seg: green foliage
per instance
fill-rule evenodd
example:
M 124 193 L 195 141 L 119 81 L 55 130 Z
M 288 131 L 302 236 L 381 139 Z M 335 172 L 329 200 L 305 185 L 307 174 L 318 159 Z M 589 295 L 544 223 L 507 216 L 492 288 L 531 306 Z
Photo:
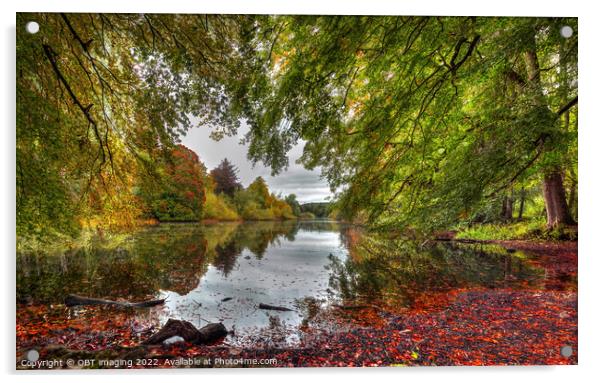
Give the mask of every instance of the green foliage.
M 173 146 L 180 135 L 193 126 L 192 117 L 200 124 L 218 126 L 224 135 L 239 126 L 240 107 L 229 103 L 231 84 L 239 81 L 245 70 L 235 47 L 252 18 L 245 16 L 190 15 L 18 13 L 17 18 L 16 63 L 17 177 L 17 234 L 19 239 L 30 237 L 44 238 L 58 233 L 76 236 L 81 226 L 88 223 L 101 224 L 108 218 L 112 226 L 129 226 L 137 217 L 134 189 L 140 177 L 155 181 L 158 153 Z M 196 212 L 184 212 L 176 205 L 165 208 L 168 217 L 185 213 L 189 218 L 198 216 Z M 37 21 L 42 27 L 37 34 L 28 34 L 23 27 L 27 21 Z
M 213 191 L 208 191 L 206 195 L 206 199 L 203 214 L 203 219 L 212 219 L 226 221 L 233 221 L 241 219 L 239 215 L 236 211 L 226 200 L 226 198 L 221 195 L 215 195 Z
M 544 218 L 527 220 L 506 224 L 478 224 L 461 228 L 455 237 L 462 239 L 489 240 L 505 240 L 528 239 L 542 238 L 542 233 L 544 233 L 546 225 L 545 219 Z
M 250 145 L 250 159 L 264 162 L 277 172 L 288 165 L 286 154 L 295 143 L 304 142 L 303 164 L 310 169 L 319 166 L 333 190 L 342 189 L 338 204 L 341 217 L 350 219 L 366 211 L 368 222 L 376 226 L 391 228 L 409 225 L 427 229 L 447 226 L 475 213 L 475 208 L 494 203 L 500 194 L 520 182 L 542 179 L 542 174 L 557 168 L 567 169 L 575 167 L 569 149 L 576 143 L 576 136 L 559 121 L 558 114 L 577 93 L 577 38 L 563 39 L 558 31 L 561 25 L 569 25 L 577 32 L 576 19 L 564 18 L 417 17 L 279 16 L 259 19 L 257 36 L 247 47 L 255 52 L 255 77 L 245 92 L 251 130 L 247 138 Z
M 158 182 L 148 182 L 142 185 L 139 192 L 141 198 L 147 205 L 152 216 L 160 221 L 166 222 L 175 221 L 198 221 L 202 218 L 205 195 L 206 171 L 204 166 L 200 161 L 196 153 L 182 145 L 176 145 L 163 160 L 157 164 L 157 171 L 160 176 Z
M 530 219 L 511 223 L 499 224 L 492 223 L 488 224 L 478 224 L 460 228 L 455 238 L 464 239 L 487 240 L 577 240 L 577 232 L 574 228 L 561 226 L 551 229 L 547 229 L 544 217 L 536 219 Z
M 286 203 L 290 206 L 292 210 L 292 214 L 296 216 L 300 216 L 301 212 L 301 207 L 299 203 L 295 194 L 289 194 L 289 195 L 285 197 L 285 199 Z
M 493 223 L 500 220 L 501 203 L 521 191 L 525 216 L 538 218 L 544 204 L 537 195 L 543 175 L 560 174 L 566 188 L 568 211 L 577 214 L 577 19 L 569 18 L 306 16 L 249 16 L 118 14 L 17 14 L 18 26 L 33 19 L 45 27 L 35 36 L 17 27 L 17 99 L 16 192 L 18 238 L 34 241 L 76 235 L 82 228 L 131 229 L 141 218 L 154 217 L 160 220 L 198 220 L 204 217 L 260 220 L 293 218 L 305 212 L 362 222 L 385 229 L 411 226 L 423 231 L 463 223 Z M 208 177 L 195 154 L 177 146 L 179 138 L 196 124 L 213 127 L 213 138 L 236 134 L 242 120 L 248 123 L 249 160 L 265 162 L 276 174 L 288 166 L 288 153 L 296 143 L 305 145 L 300 162 L 308 169 L 320 168 L 332 190 L 338 190 L 336 210 L 326 204 L 305 209 L 291 195 L 284 201 L 270 192 L 262 178 L 242 190 L 233 166 L 225 161 Z M 562 38 L 558 29 L 567 24 L 576 32 L 571 39 Z M 208 212 L 203 212 L 204 193 L 213 193 Z
M 286 219 L 292 219 L 296 218 L 292 208 L 286 201 L 282 200 L 270 193 L 265 180 L 261 177 L 257 177 L 248 187 L 235 193 L 234 198 L 234 202 L 242 218 L 246 220 L 263 220 Z
M 301 212 L 306 213 L 310 213 L 316 217 L 321 218 L 325 218 L 329 216 L 332 207 L 330 203 L 324 202 L 318 202 L 314 203 L 306 203 L 301 205 L 300 208 Z
M 309 220 L 317 218 L 316 217 L 313 213 L 309 212 L 303 212 L 298 215 L 299 219 L 305 219 Z

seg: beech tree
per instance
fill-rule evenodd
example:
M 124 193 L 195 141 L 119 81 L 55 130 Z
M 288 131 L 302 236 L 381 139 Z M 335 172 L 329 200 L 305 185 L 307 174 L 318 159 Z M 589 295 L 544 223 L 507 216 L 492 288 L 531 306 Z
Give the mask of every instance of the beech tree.
M 205 199 L 205 191 L 206 169 L 195 152 L 183 145 L 176 145 L 166 158 L 156 162 L 158 177 L 149 178 L 139 186 L 140 195 L 146 208 L 151 216 L 161 221 L 198 221 L 202 218 Z
M 36 237 L 54 233 L 77 235 L 83 222 L 132 223 L 140 214 L 135 188 L 160 177 L 156 170 L 169 158 L 183 133 L 197 125 L 211 128 L 215 139 L 236 133 L 243 120 L 251 128 L 246 137 L 250 161 L 266 163 L 276 175 L 288 166 L 288 152 L 299 142 L 305 146 L 300 162 L 310 170 L 318 167 L 337 195 L 335 209 L 347 218 L 360 217 L 373 226 L 384 228 L 411 226 L 427 230 L 475 220 L 494 205 L 498 220 L 503 197 L 538 181 L 545 205 L 548 228 L 574 224 L 577 208 L 577 19 L 571 18 L 308 16 L 166 15 L 140 14 L 21 14 L 16 15 L 19 27 L 31 20 L 42 25 L 38 34 L 28 34 L 20 27 L 17 33 L 17 113 L 16 178 L 17 234 Z M 237 186 L 230 173 L 230 183 L 217 191 L 232 195 Z M 573 36 L 562 37 L 560 27 L 572 27 Z M 506 200 L 504 218 L 512 218 L 511 204 Z
M 298 142 L 305 141 L 301 161 L 308 168 L 320 167 L 333 190 L 342 189 L 339 198 L 340 211 L 350 216 L 366 211 L 370 222 L 382 227 L 412 225 L 426 227 L 440 227 L 474 216 L 483 203 L 506 193 L 516 184 L 535 178 L 541 179 L 549 228 L 573 223 L 566 203 L 564 174 L 577 166 L 570 153 L 576 142 L 577 72 L 577 19 L 558 18 L 279 16 L 261 18 L 254 38 L 245 48 L 253 52 L 254 75 L 246 85 L 245 100 L 251 130 L 248 136 L 251 160 L 265 162 L 277 173 L 288 165 L 286 153 Z M 567 39 L 559 33 L 562 26 L 570 26 L 575 34 Z
M 84 218 L 103 216 L 108 212 L 122 212 L 135 205 L 132 192 L 141 177 L 154 177 L 158 161 L 169 154 L 181 135 L 196 124 L 218 126 L 222 135 L 239 126 L 239 112 L 229 101 L 231 82 L 239 82 L 240 74 L 247 72 L 236 47 L 253 18 L 246 16 L 195 15 L 17 13 L 16 72 L 17 129 L 16 169 L 17 234 L 28 236 L 42 236 L 59 233 L 77 234 Z M 29 20 L 38 22 L 41 30 L 35 34 L 26 33 L 24 26 Z M 126 221 L 135 218 L 135 214 L 121 215 Z

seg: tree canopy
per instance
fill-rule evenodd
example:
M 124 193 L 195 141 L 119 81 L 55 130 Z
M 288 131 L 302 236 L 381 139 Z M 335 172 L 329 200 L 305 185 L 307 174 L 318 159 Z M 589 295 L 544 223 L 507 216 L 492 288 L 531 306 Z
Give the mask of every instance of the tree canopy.
M 122 210 L 132 204 L 124 202 L 131 198 L 133 185 L 139 176 L 153 176 L 156 161 L 162 156 L 168 156 L 181 135 L 193 125 L 193 118 L 200 124 L 217 126 L 224 132 L 239 125 L 238 111 L 230 109 L 228 89 L 242 67 L 240 53 L 236 48 L 251 18 L 244 16 L 123 14 L 19 14 L 16 23 L 21 26 L 31 19 L 43 26 L 38 34 L 28 34 L 20 27 L 17 32 L 17 233 L 38 235 L 44 232 L 77 232 L 82 217 Z
M 483 205 L 522 182 L 544 176 L 559 182 L 558 175 L 575 167 L 577 79 L 577 38 L 562 38 L 559 28 L 566 25 L 577 31 L 576 19 L 554 18 L 422 17 L 277 16 L 263 18 L 253 41 L 255 76 L 247 83 L 246 102 L 251 130 L 247 138 L 250 146 L 250 159 L 266 162 L 277 173 L 288 165 L 287 151 L 302 139 L 305 143 L 302 161 L 307 168 L 321 167 L 333 190 L 341 187 L 340 210 L 349 216 L 367 211 L 371 221 L 386 226 L 412 225 L 438 227 L 478 213 Z M 554 191 L 556 202 L 564 198 L 562 187 Z M 569 224 L 570 218 L 557 216 L 547 219 L 559 219 Z M 546 197 L 548 213 L 552 207 Z
M 191 153 L 177 145 L 182 134 L 196 125 L 212 128 L 213 139 L 235 134 L 243 121 L 251 128 L 245 139 L 250 161 L 266 163 L 276 175 L 288 166 L 288 153 L 297 143 L 305 146 L 300 161 L 308 169 L 320 168 L 333 191 L 337 191 L 336 210 L 344 219 L 363 217 L 363 221 L 382 228 L 410 226 L 428 229 L 447 226 L 462 220 L 481 220 L 503 206 L 503 217 L 519 195 L 521 203 L 537 189 L 547 211 L 548 226 L 572 224 L 576 215 L 577 165 L 577 19 L 571 18 L 356 16 L 276 16 L 112 14 L 17 14 L 18 26 L 33 19 L 43 27 L 37 35 L 17 29 L 17 234 L 37 236 L 47 232 L 72 234 L 91 221 L 129 223 L 144 214 L 145 207 L 138 204 L 138 190 L 168 173 L 175 178 L 179 172 L 194 173 L 192 184 L 179 180 L 171 185 L 196 196 L 188 202 L 205 199 L 195 185 L 203 166 Z M 243 191 L 238 185 L 234 166 L 224 162 L 211 174 L 216 187 L 208 197 L 219 206 L 234 206 L 244 199 L 258 204 L 249 217 L 264 209 L 277 209 L 264 216 L 289 216 L 291 205 L 262 190 L 259 180 Z M 561 26 L 570 26 L 575 34 L 567 39 L 559 33 Z M 192 216 L 204 215 L 195 204 Z M 216 199 L 223 192 L 231 201 Z M 180 164 L 169 162 L 181 154 Z
M 139 194 L 148 210 L 149 217 L 164 221 L 199 221 L 203 215 L 203 207 L 206 197 L 206 169 L 195 152 L 182 145 L 177 145 L 162 162 L 157 161 L 157 172 L 159 176 L 152 179 L 140 178 L 145 181 L 139 187 Z

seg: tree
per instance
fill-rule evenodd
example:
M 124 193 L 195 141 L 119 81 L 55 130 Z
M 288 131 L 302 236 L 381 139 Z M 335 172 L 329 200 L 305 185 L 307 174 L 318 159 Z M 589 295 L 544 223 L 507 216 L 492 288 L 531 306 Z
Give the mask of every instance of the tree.
M 564 194 L 563 170 L 570 163 L 568 150 L 577 139 L 560 123 L 559 116 L 571 111 L 577 103 L 577 38 L 565 39 L 558 32 L 566 24 L 576 30 L 576 18 L 382 17 L 279 16 L 261 18 L 255 38 L 245 48 L 253 51 L 254 80 L 246 84 L 245 99 L 250 131 L 247 137 L 251 160 L 264 162 L 277 173 L 288 165 L 286 154 L 300 140 L 305 141 L 302 162 L 309 169 L 320 166 L 332 189 L 343 189 L 339 199 L 339 210 L 350 215 L 368 211 L 368 222 L 385 227 L 409 225 L 428 228 L 445 226 L 476 214 L 476 208 L 509 192 L 515 183 L 537 177 L 543 180 L 549 228 L 571 223 Z M 565 76 L 564 87 L 558 87 L 560 76 Z
M 572 225 L 574 222 L 571 216 L 567 202 L 563 180 L 563 173 L 562 164 L 554 161 L 544 168 L 543 183 L 542 189 L 546 207 L 548 228 L 552 228 L 561 225 Z M 527 79 L 526 89 L 532 92 L 535 106 L 544 109 L 550 114 L 551 108 L 545 94 L 546 89 L 542 83 L 542 79 L 540 61 L 538 56 L 536 39 L 547 32 L 542 30 L 541 26 L 536 25 L 526 39 L 527 41 L 524 57 Z M 556 113 L 558 117 L 567 112 L 577 101 L 576 94 L 573 99 Z M 550 137 L 552 134 L 559 135 L 566 133 L 557 128 L 548 133 Z M 566 60 L 559 60 L 560 68 L 565 70 L 569 64 Z M 554 155 L 553 148 L 548 147 L 539 151 L 541 152 L 547 151 Z M 542 146 L 548 135 L 542 135 Z M 560 137 L 551 137 L 549 138 L 559 140 Z M 562 96 L 566 96 L 566 92 L 571 90 L 565 90 Z M 572 66 L 577 62 L 571 62 Z
M 210 174 L 213 179 L 215 183 L 215 193 L 223 193 L 228 195 L 233 196 L 236 191 L 242 188 L 242 186 L 239 181 L 237 173 L 239 172 L 236 166 L 229 162 L 228 158 L 224 158 L 218 166 L 212 170 Z
M 266 182 L 262 177 L 258 177 L 246 188 L 236 192 L 233 199 L 238 211 L 243 218 L 247 220 L 263 220 L 286 219 L 293 219 L 295 216 L 291 207 L 288 203 L 270 192 Z
M 331 211 L 331 204 L 327 202 L 314 202 L 312 203 L 306 203 L 301 205 L 300 208 L 301 212 L 307 212 L 312 213 L 316 217 L 323 218 L 328 217 Z
M 272 206 L 272 199 L 266 182 L 262 177 L 258 177 L 248 186 L 247 191 L 252 197 L 254 201 L 258 203 L 262 208 L 268 208 Z
M 285 197 L 285 200 L 291 208 L 294 215 L 299 216 L 301 212 L 301 207 L 297 199 L 295 194 L 289 194 L 289 195 Z
M 18 13 L 17 20 L 16 66 L 17 134 L 17 232 L 19 236 L 43 236 L 53 232 L 78 234 L 81 221 L 107 211 L 121 211 L 132 204 L 134 177 L 152 177 L 160 153 L 169 153 L 179 136 L 194 125 L 190 117 L 198 118 L 199 124 L 219 125 L 218 134 L 226 134 L 238 126 L 240 110 L 231 102 L 233 85 L 247 72 L 236 47 L 244 36 L 252 18 L 247 16 L 195 15 Z M 23 26 L 29 21 L 37 21 L 42 27 L 37 34 L 28 34 Z
M 499 218 L 499 200 L 520 185 L 540 181 L 550 229 L 574 222 L 577 188 L 577 20 L 573 18 L 405 17 L 335 16 L 251 16 L 112 14 L 17 14 L 18 26 L 32 19 L 44 27 L 35 36 L 17 28 L 17 173 L 16 177 L 17 231 L 19 237 L 58 233 L 76 235 L 82 227 L 96 221 L 132 223 L 138 216 L 135 189 L 161 179 L 156 169 L 165 168 L 181 135 L 196 122 L 214 127 L 213 138 L 235 134 L 243 118 L 248 124 L 249 159 L 266 163 L 276 174 L 288 166 L 287 152 L 297 143 L 304 142 L 303 165 L 311 169 L 319 166 L 333 191 L 339 190 L 336 210 L 346 215 L 366 217 L 366 222 L 385 228 L 409 225 L 429 229 L 475 218 L 485 205 L 494 206 Z M 257 207 L 265 218 L 285 209 L 269 191 Z M 558 31 L 567 24 L 576 34 L 567 40 Z M 235 195 L 231 183 L 223 192 Z
M 156 182 L 156 178 L 142 186 L 141 196 L 153 216 L 161 221 L 199 221 L 203 216 L 203 208 L 205 201 L 205 190 L 206 170 L 195 152 L 182 145 L 176 145 L 168 157 L 158 168 L 160 182 Z

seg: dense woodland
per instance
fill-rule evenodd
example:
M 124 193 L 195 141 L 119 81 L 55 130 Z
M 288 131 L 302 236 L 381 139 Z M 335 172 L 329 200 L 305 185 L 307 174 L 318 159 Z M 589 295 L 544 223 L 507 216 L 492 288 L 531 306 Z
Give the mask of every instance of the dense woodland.
M 170 363 L 179 358 L 230 358 L 252 360 L 275 358 L 278 366 L 359 366 L 577 364 L 577 242 L 555 240 L 576 239 L 578 212 L 577 128 L 578 124 L 577 27 L 576 18 L 115 14 L 18 14 L 17 19 L 16 101 L 17 369 L 46 368 L 32 363 L 31 352 L 41 361 L 153 360 Z M 191 129 L 209 129 L 213 140 L 243 135 L 249 163 L 267 165 L 274 177 L 285 176 L 292 150 L 304 149 L 298 163 L 308 170 L 319 170 L 333 192 L 328 202 L 301 203 L 295 194 L 281 195 L 270 189 L 264 177 L 240 175 L 231 152 L 213 169 L 206 167 L 216 159 L 186 147 L 183 138 Z M 31 35 L 22 26 L 31 21 L 39 22 L 40 32 Z M 170 364 L 114 367 L 131 368 L 174 367 Z
M 577 19 L 567 18 L 257 16 L 114 14 L 17 14 L 17 25 L 33 19 L 41 25 L 40 33 L 32 34 L 17 28 L 17 101 L 16 184 L 18 239 L 43 241 L 76 236 L 86 230 L 127 230 L 152 221 L 249 220 L 291 219 L 328 216 L 367 224 L 375 230 L 410 229 L 423 233 L 485 224 L 508 225 L 524 223 L 520 230 L 546 232 L 561 231 L 577 223 Z M 294 195 L 275 196 L 261 177 L 245 187 L 238 182 L 235 167 L 226 160 L 210 171 L 203 164 L 203 153 L 195 153 L 178 142 L 188 129 L 211 128 L 214 139 L 235 134 L 243 121 L 251 128 L 246 137 L 249 161 L 266 163 L 276 175 L 288 166 L 288 152 L 296 143 L 305 145 L 301 162 L 308 169 L 320 168 L 333 191 L 338 191 L 333 205 L 299 205 Z M 567 24 L 575 32 L 571 38 L 562 37 L 558 30 Z
M 240 220 L 259 220 L 296 219 L 300 214 L 294 215 L 292 206 L 299 206 L 294 193 L 286 197 L 286 201 L 270 192 L 264 178 L 258 177 L 245 189 L 238 180 L 237 170 L 226 158 L 209 174 L 194 152 L 182 145 L 177 145 L 164 165 L 158 167 L 159 177 L 147 180 L 145 184 L 136 187 L 135 193 L 138 205 L 142 210 L 140 215 L 144 218 L 155 219 L 161 222 L 197 222 L 205 219 L 229 221 Z

